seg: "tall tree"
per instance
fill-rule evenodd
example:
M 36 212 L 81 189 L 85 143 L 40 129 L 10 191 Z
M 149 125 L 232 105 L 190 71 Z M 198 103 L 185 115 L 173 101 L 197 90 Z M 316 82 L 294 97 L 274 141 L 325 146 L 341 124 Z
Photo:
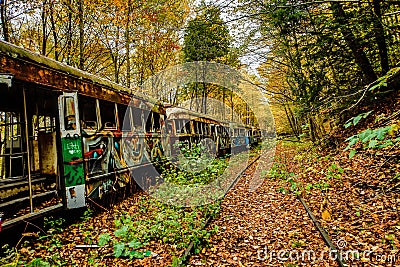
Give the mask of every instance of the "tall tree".
M 0 11 L 1 21 L 2 27 L 3 39 L 8 42 L 10 38 L 9 37 L 9 23 L 7 13 L 7 0 L 0 0 Z
M 203 3 L 200 7 L 202 11 L 193 19 L 187 25 L 184 36 L 183 57 L 185 62 L 200 61 L 206 61 L 224 63 L 231 63 L 233 62 L 228 62 L 231 57 L 228 55 L 232 54 L 231 43 L 231 39 L 228 28 L 221 18 L 221 12 L 218 7 L 212 5 L 208 6 Z M 191 86 L 191 99 L 196 98 L 201 95 L 202 99 L 201 108 L 202 112 L 207 113 L 207 98 L 211 91 L 216 90 L 217 86 L 207 85 L 204 81 L 201 85 L 196 83 Z M 196 103 L 198 112 L 199 110 L 199 103 Z M 223 102 L 225 99 L 225 90 L 223 96 Z M 200 90 L 200 94 L 199 93 L 199 86 Z
M 289 91 L 290 102 L 294 112 L 288 112 L 291 121 L 308 126 L 312 139 L 318 139 L 324 131 L 321 125 L 322 121 L 336 119 L 343 119 L 343 112 L 362 96 L 363 88 L 385 73 L 398 62 L 398 41 L 394 41 L 395 31 L 385 30 L 397 28 L 395 19 L 391 20 L 387 19 L 396 15 L 396 3 L 377 0 L 361 2 L 339 1 L 317 1 L 271 0 L 267 1 L 247 0 L 242 0 L 242 17 L 247 17 L 253 25 L 259 25 L 259 37 L 255 40 L 260 47 L 269 46 L 269 53 L 264 60 L 271 58 L 280 64 L 261 65 L 260 69 L 268 80 L 274 77 L 276 70 L 280 70 L 284 82 L 280 91 Z M 293 126 L 293 131 L 297 132 L 298 126 Z M 263 53 L 261 47 L 259 53 Z

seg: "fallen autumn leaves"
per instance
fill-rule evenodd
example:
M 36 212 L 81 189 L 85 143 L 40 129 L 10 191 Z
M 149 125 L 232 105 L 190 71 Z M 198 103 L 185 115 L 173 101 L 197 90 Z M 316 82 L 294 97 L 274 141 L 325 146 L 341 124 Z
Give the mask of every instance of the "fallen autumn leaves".
M 276 158 L 279 168 L 275 168 L 256 191 L 250 193 L 248 184 L 251 180 L 254 169 L 249 169 L 238 183 L 226 196 L 221 205 L 219 215 L 208 227 L 208 231 L 218 228 L 218 232 L 209 238 L 209 245 L 201 249 L 199 254 L 192 256 L 188 263 L 191 266 L 336 266 L 337 264 L 301 204 L 296 197 L 296 193 L 301 194 L 332 239 L 345 254 L 349 266 L 398 266 L 399 232 L 400 228 L 398 211 L 400 202 L 395 191 L 385 191 L 376 189 L 389 185 L 387 168 L 380 168 L 376 174 L 377 166 L 382 166 L 384 160 L 360 155 L 349 161 L 345 154 L 328 155 L 304 148 L 300 152 L 298 146 L 285 143 L 278 146 Z M 31 242 L 18 251 L 20 259 L 31 260 L 41 258 L 56 265 L 95 266 L 158 266 L 177 265 L 185 247 L 158 240 L 150 240 L 143 249 L 151 251 L 151 256 L 138 259 L 116 258 L 112 257 L 112 247 L 76 249 L 76 244 L 96 244 L 100 234 L 114 231 L 115 214 L 123 211 L 136 215 L 138 220 L 149 219 L 160 211 L 147 195 L 141 193 L 122 202 L 111 211 L 86 218 L 84 222 L 70 226 L 66 231 L 54 234 L 40 241 Z M 365 258 L 365 251 L 371 252 Z

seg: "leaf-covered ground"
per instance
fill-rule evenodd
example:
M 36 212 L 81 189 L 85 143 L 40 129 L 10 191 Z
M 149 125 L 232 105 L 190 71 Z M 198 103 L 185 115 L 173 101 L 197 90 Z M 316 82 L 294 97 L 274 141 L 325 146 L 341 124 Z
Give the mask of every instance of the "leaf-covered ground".
M 360 149 L 356 156 L 351 159 L 347 158 L 349 153 L 342 150 L 347 145 L 343 143 L 337 150 L 319 150 L 314 147 L 290 142 L 278 146 L 275 166 L 271 169 L 270 177 L 281 180 L 283 188 L 279 189 L 284 194 L 300 194 L 305 200 L 338 249 L 343 255 L 345 262 L 351 266 L 400 266 L 399 245 L 400 227 L 399 168 L 397 157 L 400 153 L 398 148 L 392 147 L 376 150 L 369 149 L 365 150 Z
M 400 266 L 399 246 L 400 220 L 399 216 L 400 202 L 398 195 L 399 177 L 398 148 L 390 147 L 377 150 L 360 150 L 352 159 L 348 159 L 348 152 L 343 152 L 345 142 L 336 151 L 320 150 L 306 143 L 282 142 L 277 146 L 274 166 L 264 178 L 263 184 L 254 191 L 248 189 L 253 177 L 254 168 L 250 168 L 221 202 L 207 208 L 193 209 L 176 209 L 160 203 L 143 193 L 138 194 L 125 200 L 109 211 L 94 215 L 86 214 L 82 221 L 65 228 L 59 219 L 48 220 L 46 232 L 26 233 L 19 245 L 17 250 L 8 254 L 14 267 L 29 263 L 33 266 L 179 266 L 180 258 L 189 243 L 194 240 L 196 253 L 188 259 L 187 266 L 337 266 L 334 256 L 325 244 L 297 197 L 301 195 L 330 237 L 349 266 Z M 98 248 L 77 248 L 76 245 L 97 245 L 102 236 L 105 246 Z M 208 215 L 219 211 L 217 216 L 203 231 L 203 226 Z M 124 216 L 131 216 L 123 225 L 115 221 L 123 222 Z
M 291 161 L 295 164 L 288 164 L 292 171 L 296 173 L 297 180 L 303 190 L 302 195 L 334 241 L 342 244 L 344 251 L 354 251 L 359 252 L 359 259 L 356 254 L 353 258 L 349 257 L 348 261 L 353 266 L 400 266 L 399 246 L 400 228 L 400 201 L 398 187 L 399 177 L 398 179 L 399 165 L 390 155 L 398 155 L 398 149 L 387 148 L 379 152 L 373 151 L 366 151 L 357 155 L 351 159 L 348 158 L 348 153 L 342 152 L 328 154 L 328 152 L 301 154 Z M 292 153 L 287 153 L 286 158 L 292 159 Z M 322 188 L 314 185 L 322 184 Z M 388 165 L 388 158 L 392 161 Z
M 278 266 L 282 265 L 289 266 L 337 266 L 335 262 L 328 257 L 328 250 L 300 202 L 292 193 L 282 194 L 282 180 L 277 178 L 266 178 L 263 184 L 254 192 L 250 192 L 249 183 L 252 179 L 252 174 L 250 170 L 227 195 L 222 204 L 220 213 L 218 218 L 211 223 L 210 228 L 218 226 L 218 234 L 213 236 L 209 248 L 205 249 L 198 255 L 194 255 L 190 261 L 190 266 Z M 278 158 L 283 152 L 282 147 L 278 147 Z
M 202 230 L 205 219 L 218 208 L 218 203 L 194 209 L 188 208 L 179 208 L 161 203 L 144 193 L 140 193 L 125 200 L 107 212 L 103 212 L 96 215 L 86 213 L 78 223 L 65 227 L 63 219 L 55 218 L 48 219 L 43 231 L 25 233 L 17 247 L 16 251 L 9 251 L 9 266 L 167 266 L 176 265 L 186 246 L 192 241 L 203 243 L 203 239 L 208 239 L 213 231 Z M 91 249 L 92 245 L 97 246 Z
M 377 150 L 362 150 L 352 159 L 348 159 L 348 152 L 343 152 L 344 144 L 337 150 L 319 150 L 307 144 L 294 142 L 284 142 L 278 145 L 274 165 L 260 188 L 252 193 L 247 190 L 249 178 L 242 180 L 227 196 L 222 204 L 220 216 L 211 226 L 216 225 L 220 228 L 219 234 L 213 237 L 210 248 L 203 250 L 201 254 L 191 258 L 190 266 L 335 266 L 334 255 L 326 253 L 327 249 L 295 195 L 301 195 L 309 205 L 313 213 L 329 235 L 345 262 L 350 266 L 400 266 L 399 243 L 400 229 L 399 166 L 397 158 L 400 151 L 395 146 Z M 296 253 L 304 253 L 311 250 L 316 253 L 312 260 Z

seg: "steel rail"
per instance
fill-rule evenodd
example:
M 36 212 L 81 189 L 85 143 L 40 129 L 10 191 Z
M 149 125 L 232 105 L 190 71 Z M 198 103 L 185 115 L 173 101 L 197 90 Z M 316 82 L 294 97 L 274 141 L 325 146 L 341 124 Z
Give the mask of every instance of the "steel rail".
M 253 161 L 246 166 L 242 171 L 238 173 L 233 182 L 232 182 L 228 188 L 228 189 L 225 194 L 226 195 L 238 181 L 248 169 L 251 166 L 262 156 L 260 155 L 258 155 Z M 181 257 L 182 260 L 181 261 L 179 265 L 180 266 L 185 266 L 185 265 L 189 259 L 189 257 L 194 247 L 194 243 L 195 242 L 191 241 L 186 249 L 183 253 Z M 208 216 L 202 228 L 203 231 L 207 226 L 208 226 L 211 221 L 212 217 L 210 216 L 212 215 Z

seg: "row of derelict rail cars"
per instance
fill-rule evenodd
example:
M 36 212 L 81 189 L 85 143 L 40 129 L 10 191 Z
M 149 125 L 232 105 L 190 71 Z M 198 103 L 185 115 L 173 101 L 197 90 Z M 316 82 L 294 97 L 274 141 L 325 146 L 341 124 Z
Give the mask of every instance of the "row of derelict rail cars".
M 132 193 L 140 187 L 146 187 L 146 176 L 152 175 L 146 168 L 176 153 L 175 142 L 185 142 L 191 144 L 205 138 L 213 141 L 217 154 L 230 153 L 232 149 L 242 149 L 260 141 L 264 132 L 256 127 L 226 122 L 220 122 L 210 117 L 197 114 L 188 110 L 159 103 L 147 97 L 116 84 L 5 42 L 0 42 L 0 213 L 1 217 L 0 231 L 22 222 L 56 210 L 85 207 L 87 203 L 99 201 L 116 190 Z

